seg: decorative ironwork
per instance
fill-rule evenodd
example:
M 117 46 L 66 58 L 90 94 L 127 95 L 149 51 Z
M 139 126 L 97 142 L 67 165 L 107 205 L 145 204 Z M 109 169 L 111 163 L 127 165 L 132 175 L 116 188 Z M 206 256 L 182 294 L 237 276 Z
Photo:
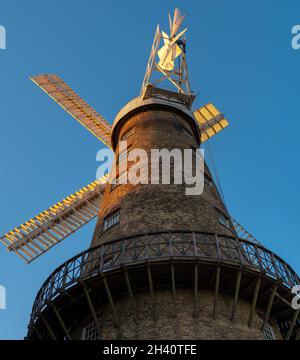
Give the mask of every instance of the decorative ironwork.
M 44 283 L 38 293 L 33 306 L 30 324 L 32 326 L 46 306 L 59 294 L 83 280 L 98 274 L 106 274 L 124 266 L 128 267 L 143 262 L 175 260 L 195 260 L 203 262 L 227 265 L 244 266 L 258 274 L 261 273 L 289 289 L 300 283 L 299 277 L 290 266 L 279 257 L 264 247 L 249 241 L 228 236 L 196 232 L 176 231 L 178 232 L 165 232 L 144 234 L 118 240 L 89 249 L 79 254 L 67 261 L 55 270 Z
M 231 220 L 237 234 L 239 238 L 243 239 L 244 240 L 248 240 L 253 243 L 255 243 L 259 245 L 263 245 L 251 234 L 240 224 L 234 219 L 231 216 Z

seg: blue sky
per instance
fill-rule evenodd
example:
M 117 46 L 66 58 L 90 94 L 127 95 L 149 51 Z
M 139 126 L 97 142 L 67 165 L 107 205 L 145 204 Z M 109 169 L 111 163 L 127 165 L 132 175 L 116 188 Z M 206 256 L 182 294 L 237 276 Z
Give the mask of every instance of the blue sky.
M 291 49 L 292 26 L 300 23 L 300 1 L 259 0 L 243 1 L 234 0 L 170 1 L 104 1 L 88 0 L 84 2 L 77 0 L 28 1 L 2 0 L 0 6 L 0 25 L 5 25 L 7 32 L 7 50 L 0 50 L 0 145 L 1 183 L 0 230 L 3 234 L 94 179 L 97 167 L 95 157 L 102 144 L 78 124 L 29 80 L 28 76 L 43 73 L 57 73 L 91 105 L 111 122 L 119 109 L 139 92 L 157 23 L 167 30 L 167 13 L 177 7 L 188 12 L 188 59 L 192 89 L 199 93 L 194 106 L 200 106 L 211 100 L 230 120 L 230 127 L 210 141 L 211 146 L 228 207 L 232 215 L 260 240 L 267 247 L 271 248 L 300 272 L 300 246 L 298 229 L 300 199 L 298 187 L 300 174 L 299 165 L 299 135 L 300 129 L 298 99 L 300 76 L 300 51 Z M 5 285 L 7 292 L 7 310 L 0 311 L 0 339 L 20 339 L 24 337 L 32 304 L 36 293 L 47 276 L 61 263 L 89 245 L 94 224 L 90 224 L 32 264 L 26 266 L 15 256 L 6 252 L 4 246 L 0 247 L 0 285 Z

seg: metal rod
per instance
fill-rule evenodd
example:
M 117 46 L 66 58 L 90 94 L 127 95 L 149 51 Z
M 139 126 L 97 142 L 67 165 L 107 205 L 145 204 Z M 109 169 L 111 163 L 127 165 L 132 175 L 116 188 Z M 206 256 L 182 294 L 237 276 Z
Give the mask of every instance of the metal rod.
M 198 263 L 195 263 L 194 268 L 194 318 L 197 318 L 198 313 L 197 309 L 198 305 Z
M 289 340 L 293 331 L 294 327 L 300 312 L 300 309 L 299 309 L 295 311 L 289 327 L 285 340 Z
M 66 336 L 69 340 L 72 340 L 69 332 L 65 325 L 65 324 L 61 316 L 55 306 L 52 303 L 52 307 L 55 314 L 64 332 Z
M 253 319 L 256 307 L 258 296 L 260 288 L 261 281 L 261 277 L 259 276 L 256 282 L 255 289 L 252 301 L 251 310 L 249 317 L 248 326 L 251 327 L 252 327 Z
M 240 287 L 242 272 L 240 271 L 238 271 L 236 282 L 236 284 L 234 298 L 232 309 L 231 320 L 233 322 L 235 317 L 236 311 L 238 300 L 239 295 Z
M 135 318 L 136 318 L 136 309 L 135 302 L 132 289 L 130 280 L 127 269 L 125 268 L 124 272 L 125 276 L 126 283 L 128 292 L 130 299 L 133 313 Z
M 216 272 L 215 285 L 214 298 L 213 311 L 213 315 L 214 319 L 216 319 L 217 309 L 217 305 L 219 292 L 220 274 L 221 269 L 222 268 L 218 267 Z
M 152 304 L 152 308 L 154 321 L 158 320 L 157 319 L 156 307 L 155 296 L 153 285 L 152 275 L 150 266 L 148 263 L 147 272 L 148 272 L 148 276 L 150 291 Z
M 292 304 L 281 296 L 277 291 L 275 295 L 277 296 L 275 297 L 277 297 L 289 307 L 292 308 Z
M 211 288 L 215 282 L 215 281 L 217 270 L 219 266 L 219 265 L 218 263 L 217 267 L 212 270 L 209 277 L 210 278 L 208 284 L 208 288 Z
M 174 265 L 172 262 L 171 267 L 171 272 L 172 286 L 173 302 L 173 317 L 176 318 L 176 291 L 175 276 L 174 269 Z
M 110 290 L 106 279 L 104 275 L 102 277 L 105 288 L 108 298 L 110 306 L 112 310 L 115 324 L 115 325 L 118 329 L 120 326 L 120 324 L 116 309 L 115 305 L 114 304 Z
M 53 340 L 57 340 L 57 338 L 54 333 L 48 321 L 45 316 L 41 315 L 41 318 L 44 324 L 52 339 Z
M 265 326 L 268 321 L 270 314 L 271 310 L 274 300 L 277 289 L 278 286 L 276 284 L 273 288 L 273 289 L 270 296 L 269 301 L 265 315 L 262 327 L 262 331 L 263 330 Z
M 100 326 L 96 312 L 94 306 L 90 297 L 89 292 L 86 286 L 87 285 L 83 285 L 83 288 L 86 299 L 92 315 L 94 321 L 96 325 L 98 332 L 100 338 L 101 335 L 101 331 Z

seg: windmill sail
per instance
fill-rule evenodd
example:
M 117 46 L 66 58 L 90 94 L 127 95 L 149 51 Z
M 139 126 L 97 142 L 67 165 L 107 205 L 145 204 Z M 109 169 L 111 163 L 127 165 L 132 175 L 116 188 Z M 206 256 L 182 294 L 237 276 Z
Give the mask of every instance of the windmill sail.
M 51 74 L 45 74 L 29 78 L 44 91 L 62 107 L 74 118 L 82 125 L 107 146 L 110 147 L 110 143 L 111 125 L 99 114 L 70 88 L 59 76 Z
M 99 206 L 106 185 L 107 176 L 104 177 L 91 183 L 33 218 L 3 236 L 0 240 L 6 247 L 9 252 L 14 252 L 26 262 L 29 263 L 41 255 L 73 233 L 97 216 L 99 210 Z
M 169 13 L 169 22 L 170 32 L 169 36 L 165 31 L 160 32 L 159 25 L 157 27 L 144 79 L 140 96 L 145 99 L 149 97 L 149 95 L 159 97 L 161 95 L 160 90 L 165 89 L 166 84 L 170 85 L 171 82 L 173 88 L 175 87 L 177 91 L 180 95 L 184 95 L 182 101 L 189 109 L 195 97 L 190 89 L 188 71 L 186 59 L 186 41 L 184 35 L 188 28 L 186 28 L 178 33 L 184 19 L 185 15 L 181 13 L 179 9 L 175 9 L 173 19 Z M 163 39 L 163 43 L 160 48 L 161 39 Z M 158 62 L 155 60 L 158 56 Z
M 206 141 L 210 138 L 215 135 L 229 125 L 228 121 L 224 117 L 224 115 L 220 113 L 214 105 L 210 103 L 194 111 L 194 115 L 199 125 L 201 133 L 201 141 L 202 143 Z
M 182 49 L 178 46 L 176 42 L 171 47 L 171 40 L 168 35 L 164 32 L 162 30 L 162 35 L 164 42 L 164 44 L 162 48 L 158 50 L 157 54 L 160 60 L 158 63 L 159 67 L 164 70 L 169 71 L 173 70 L 175 65 L 174 62 L 175 59 L 183 53 Z
M 186 15 L 181 12 L 177 7 L 174 12 L 173 21 L 172 21 L 170 13 L 169 15 L 170 33 L 171 37 L 173 37 L 178 31 Z
M 166 33 L 162 32 L 162 36 L 164 40 L 164 44 L 162 48 L 158 50 L 157 54 L 160 60 L 158 63 L 159 68 L 163 70 L 170 71 L 174 69 L 174 60 L 178 57 L 183 53 L 183 50 L 179 47 L 177 43 L 180 38 L 187 30 L 188 29 L 184 29 L 182 32 L 177 35 L 174 39 L 169 37 Z

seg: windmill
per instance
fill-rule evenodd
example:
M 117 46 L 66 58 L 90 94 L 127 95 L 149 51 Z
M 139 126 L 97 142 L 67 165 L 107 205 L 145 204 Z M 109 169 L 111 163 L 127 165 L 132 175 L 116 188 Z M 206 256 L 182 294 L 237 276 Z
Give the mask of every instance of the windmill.
M 17 227 L 11 230 L 0 238 L 1 242 L 6 246 L 7 250 L 16 254 L 28 263 L 43 254 L 96 217 L 98 213 L 102 196 L 109 176 L 106 176 L 91 183 Z M 179 31 L 185 17 L 179 9 L 175 9 L 173 20 L 169 13 L 170 36 L 157 27 L 151 52 L 141 91 L 141 98 L 157 97 L 163 99 L 169 92 L 157 87 L 159 83 L 166 81 L 176 88 L 186 105 L 190 106 L 195 97 L 191 92 L 188 77 L 185 47 L 186 40 L 182 38 L 187 29 Z M 48 74 L 29 77 L 33 82 L 65 110 L 71 116 L 108 147 L 111 148 L 111 125 L 94 109 L 89 105 L 57 75 Z M 210 103 L 195 110 L 194 114 L 199 124 L 201 133 L 201 142 L 204 142 L 228 126 L 228 122 L 212 103 Z M 161 76 L 151 84 L 150 80 L 154 72 L 159 72 Z M 251 236 L 245 229 L 243 236 L 247 237 Z
M 123 185 L 120 181 L 113 185 L 108 175 L 96 180 L 7 233 L 0 239 L 9 252 L 14 252 L 26 262 L 30 263 L 98 216 L 98 220 L 90 248 L 64 263 L 51 274 L 38 293 L 32 311 L 28 334 L 28 338 L 77 339 L 81 330 L 83 339 L 118 338 L 127 333 L 131 336 L 137 332 L 136 325 L 142 323 L 148 332 L 139 332 L 140 339 L 150 337 L 157 331 L 163 336 L 175 337 L 180 328 L 176 322 L 167 328 L 160 324 L 171 323 L 181 309 L 193 308 L 193 318 L 198 320 L 199 304 L 198 295 L 200 286 L 211 292 L 206 299 L 211 299 L 213 323 L 209 320 L 205 326 L 212 326 L 218 338 L 227 338 L 229 325 L 236 338 L 261 338 L 261 330 L 269 337 L 275 336 L 270 325 L 270 319 L 274 320 L 286 338 L 296 338 L 300 336 L 298 314 L 289 307 L 290 289 L 300 281 L 298 276 L 288 264 L 264 247 L 236 221 L 229 215 L 207 166 L 205 170 L 205 190 L 203 196 L 185 198 L 179 186 Z M 185 16 L 179 9 L 175 9 L 173 17 L 169 16 L 169 35 L 157 26 L 140 94 L 121 109 L 112 125 L 78 95 L 58 75 L 46 74 L 31 77 L 32 81 L 45 92 L 71 116 L 107 146 L 120 155 L 119 141 L 131 137 L 132 146 L 141 146 L 148 150 L 163 143 L 171 148 L 188 146 L 195 149 L 228 126 L 228 121 L 212 103 L 190 110 L 196 97 L 190 88 L 186 54 L 186 29 L 181 28 Z M 223 314 L 229 303 L 220 292 L 231 294 L 232 305 L 229 318 L 218 323 L 218 303 L 223 301 Z M 179 309 L 176 298 L 177 286 L 183 285 L 193 288 L 193 301 L 190 303 L 190 293 L 185 293 L 183 304 Z M 179 318 L 182 327 L 189 326 L 188 338 L 206 336 L 201 327 L 193 334 L 189 324 L 192 320 L 186 315 Z M 158 315 L 163 316 L 169 312 L 169 300 L 172 305 L 173 320 L 165 319 L 155 328 Z M 139 310 L 137 303 L 142 303 L 148 312 L 140 315 L 140 321 L 131 321 Z M 241 324 L 235 329 L 233 323 L 237 318 L 243 321 L 248 315 L 247 330 Z M 249 314 L 239 313 L 238 304 L 245 299 L 242 309 L 249 309 Z M 129 307 L 119 299 L 124 293 L 128 294 Z M 160 287 L 171 288 L 168 294 L 161 295 Z M 164 296 L 159 309 L 155 296 Z M 143 297 L 144 288 L 149 288 L 151 296 Z M 256 309 L 261 311 L 263 317 L 260 321 Z M 110 306 L 111 312 L 107 313 L 106 303 Z M 149 319 L 149 313 L 153 315 L 153 324 Z M 121 178 L 123 174 L 117 173 L 115 177 Z M 86 306 L 82 301 L 83 296 L 86 300 Z M 131 306 L 132 313 L 127 312 Z

